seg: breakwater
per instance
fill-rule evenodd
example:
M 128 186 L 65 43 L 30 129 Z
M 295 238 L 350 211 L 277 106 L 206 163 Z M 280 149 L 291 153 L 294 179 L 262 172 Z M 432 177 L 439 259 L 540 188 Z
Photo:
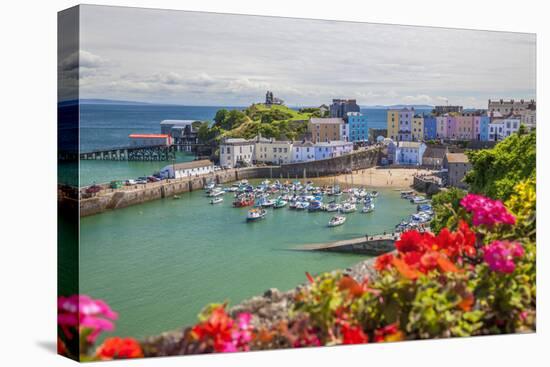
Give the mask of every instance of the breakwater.
M 354 152 L 350 154 L 338 157 L 315 161 L 274 166 L 256 167 L 222 170 L 209 174 L 189 178 L 164 180 L 159 182 L 128 186 L 116 189 L 111 189 L 108 184 L 102 184 L 100 193 L 90 195 L 85 194 L 85 187 L 80 194 L 80 198 L 62 197 L 62 204 L 70 206 L 78 205 L 80 212 L 80 218 L 101 213 L 105 211 L 131 206 L 188 192 L 202 189 L 208 182 L 212 180 L 219 184 L 245 179 L 264 178 L 279 178 L 283 179 L 306 178 L 312 178 L 345 173 L 352 170 L 369 168 L 377 165 L 382 151 L 377 148 Z
M 399 233 L 386 233 L 388 234 L 370 235 L 351 239 L 322 243 L 306 245 L 297 248 L 294 250 L 303 251 L 321 251 L 334 252 L 349 253 L 373 256 L 377 256 L 395 250 L 395 242 L 399 237 Z

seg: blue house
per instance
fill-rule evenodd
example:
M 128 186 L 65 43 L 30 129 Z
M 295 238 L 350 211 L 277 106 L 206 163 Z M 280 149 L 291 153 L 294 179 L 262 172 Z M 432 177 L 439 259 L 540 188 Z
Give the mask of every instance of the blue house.
M 347 115 L 348 126 L 349 132 L 349 141 L 354 142 L 361 142 L 368 141 L 369 136 L 368 135 L 368 130 L 367 117 L 358 112 L 349 112 Z
M 436 118 L 433 116 L 426 116 L 425 114 L 424 119 L 424 139 L 427 140 L 436 139 L 437 135 L 437 127 Z
M 480 140 L 483 141 L 488 141 L 489 139 L 489 129 L 490 117 L 488 116 L 481 116 L 480 123 Z

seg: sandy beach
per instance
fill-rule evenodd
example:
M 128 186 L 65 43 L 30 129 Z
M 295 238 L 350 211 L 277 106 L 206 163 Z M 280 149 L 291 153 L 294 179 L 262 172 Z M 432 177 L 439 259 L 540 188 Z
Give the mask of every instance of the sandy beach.
M 378 187 L 392 187 L 402 189 L 407 189 L 413 184 L 413 176 L 416 174 L 428 174 L 433 171 L 427 169 L 405 168 L 394 168 L 376 167 L 367 169 L 354 171 L 353 175 L 349 174 L 345 175 L 332 176 L 316 179 L 316 181 L 330 185 L 334 184 L 335 182 L 342 186 L 355 185 Z

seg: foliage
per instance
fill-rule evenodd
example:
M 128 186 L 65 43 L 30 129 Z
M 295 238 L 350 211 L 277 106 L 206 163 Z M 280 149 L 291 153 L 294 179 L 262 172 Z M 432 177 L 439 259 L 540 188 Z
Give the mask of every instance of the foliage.
M 513 134 L 497 144 L 493 149 L 488 149 L 468 152 L 467 154 L 472 165 L 472 169 L 466 176 L 464 181 L 469 184 L 472 192 L 479 193 L 491 197 L 503 200 L 507 199 L 513 194 L 515 185 L 519 182 L 526 179 L 535 177 L 536 159 L 536 140 L 535 131 L 528 134 Z
M 460 200 L 466 195 L 466 191 L 456 188 L 449 188 L 448 190 L 442 191 L 432 197 L 432 207 L 434 212 L 434 216 L 430 224 L 431 230 L 435 233 L 439 233 L 440 230 L 445 227 L 452 229 L 456 228 L 458 218 L 457 213 L 460 209 Z

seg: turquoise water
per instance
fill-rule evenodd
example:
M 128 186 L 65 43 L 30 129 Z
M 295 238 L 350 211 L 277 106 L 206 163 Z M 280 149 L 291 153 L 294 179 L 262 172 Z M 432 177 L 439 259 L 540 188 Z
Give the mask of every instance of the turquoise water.
M 81 219 L 80 236 L 81 240 L 80 263 L 80 292 L 106 300 L 120 315 L 114 335 L 142 337 L 181 327 L 195 322 L 197 314 L 207 303 L 229 301 L 232 305 L 272 287 L 287 290 L 305 281 L 304 271 L 315 273 L 348 267 L 362 260 L 364 256 L 329 253 L 288 251 L 299 245 L 337 240 L 378 233 L 389 229 L 414 211 L 414 206 L 401 199 L 398 192 L 380 188 L 375 213 L 365 214 L 358 212 L 347 215 L 348 219 L 343 226 L 332 228 L 326 226 L 331 214 L 324 212 L 312 213 L 287 209 L 268 209 L 268 217 L 261 222 L 245 223 L 247 208 L 231 208 L 232 194 L 226 194 L 223 204 L 211 205 L 202 191 L 183 194 L 180 200 L 164 199 Z

